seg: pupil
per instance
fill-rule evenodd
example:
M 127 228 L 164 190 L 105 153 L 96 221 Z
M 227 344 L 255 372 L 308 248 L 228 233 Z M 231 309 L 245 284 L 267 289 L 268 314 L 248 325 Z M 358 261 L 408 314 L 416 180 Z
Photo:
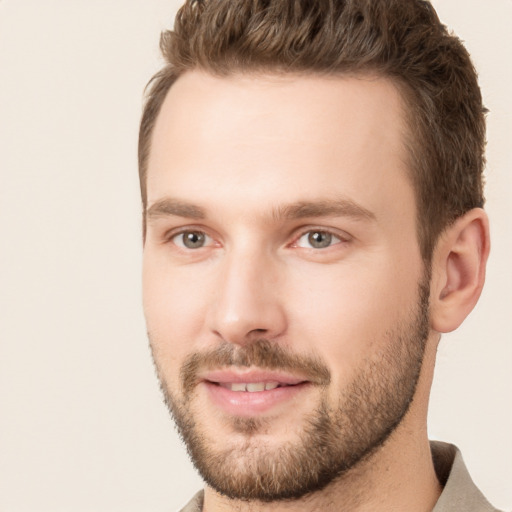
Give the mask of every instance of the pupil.
M 319 248 L 323 248 L 328 247 L 331 243 L 332 235 L 326 232 L 312 232 L 309 236 L 309 242 L 312 247 Z
M 184 245 L 189 248 L 196 248 L 201 247 L 204 243 L 204 234 L 199 232 L 189 232 L 184 234 Z

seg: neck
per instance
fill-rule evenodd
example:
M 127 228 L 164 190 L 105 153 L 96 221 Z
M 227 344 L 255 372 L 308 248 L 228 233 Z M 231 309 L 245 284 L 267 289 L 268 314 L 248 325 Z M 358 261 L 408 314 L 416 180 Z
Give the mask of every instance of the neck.
M 211 488 L 206 487 L 203 512 L 365 512 L 383 511 L 404 512 L 431 512 L 442 491 L 434 469 L 426 428 L 428 398 L 432 377 L 436 344 L 431 341 L 427 346 L 422 372 L 415 397 L 408 412 L 401 423 L 381 448 L 324 489 L 298 500 L 267 503 L 231 500 L 217 493 Z

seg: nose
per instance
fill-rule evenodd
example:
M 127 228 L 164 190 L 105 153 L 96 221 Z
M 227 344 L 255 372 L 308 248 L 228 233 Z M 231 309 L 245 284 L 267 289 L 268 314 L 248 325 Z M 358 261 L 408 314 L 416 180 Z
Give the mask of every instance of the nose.
M 287 321 L 284 306 L 282 302 L 279 269 L 279 265 L 272 261 L 272 257 L 264 254 L 234 252 L 225 256 L 221 264 L 221 270 L 217 276 L 215 299 L 210 306 L 209 317 L 209 328 L 218 338 L 230 343 L 242 345 L 258 338 L 276 339 L 286 331 Z

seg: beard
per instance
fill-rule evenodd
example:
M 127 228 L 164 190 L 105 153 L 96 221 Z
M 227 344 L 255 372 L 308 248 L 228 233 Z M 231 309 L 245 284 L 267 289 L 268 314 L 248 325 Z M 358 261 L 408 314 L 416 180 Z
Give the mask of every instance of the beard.
M 422 365 L 429 328 L 428 302 L 429 294 L 428 278 L 420 284 L 418 302 L 406 320 L 397 323 L 392 330 L 383 333 L 383 339 L 373 346 L 383 347 L 364 359 L 351 382 L 338 392 L 338 398 L 335 404 L 327 399 L 331 380 L 328 366 L 317 358 L 292 354 L 277 343 L 264 339 L 254 340 L 242 346 L 225 343 L 209 351 L 191 354 L 182 365 L 180 373 L 181 388 L 177 390 L 170 389 L 153 351 L 153 357 L 166 403 L 172 415 L 194 465 L 206 483 L 220 494 L 237 500 L 268 502 L 297 499 L 323 489 L 332 482 L 342 478 L 351 470 L 378 451 L 403 420 L 414 397 Z M 319 385 L 320 397 L 315 408 L 304 417 L 297 439 L 275 446 L 262 440 L 272 427 L 271 418 L 230 418 L 228 427 L 243 442 L 229 443 L 223 448 L 215 447 L 215 438 L 200 421 L 201 415 L 194 404 L 198 370 L 252 366 L 262 369 L 296 371 Z

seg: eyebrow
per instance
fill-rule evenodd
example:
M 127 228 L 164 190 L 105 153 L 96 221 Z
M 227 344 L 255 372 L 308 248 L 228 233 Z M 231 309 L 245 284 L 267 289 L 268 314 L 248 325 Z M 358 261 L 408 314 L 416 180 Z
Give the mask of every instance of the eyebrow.
M 294 220 L 313 217 L 348 217 L 358 220 L 365 220 L 370 221 L 376 219 L 375 214 L 352 200 L 345 198 L 334 199 L 315 201 L 300 201 L 280 206 L 273 209 L 271 214 L 271 218 L 276 221 L 285 220 Z M 174 216 L 198 220 L 207 218 L 207 214 L 205 209 L 197 205 L 182 200 L 166 197 L 157 201 L 146 210 L 148 220 L 156 219 L 161 217 Z
M 148 208 L 146 213 L 148 219 L 154 219 L 167 216 L 175 216 L 193 219 L 203 219 L 206 217 L 206 213 L 204 209 L 196 205 L 183 201 L 167 197 L 155 202 L 152 206 Z
M 313 201 L 301 201 L 276 208 L 273 213 L 273 218 L 277 220 L 283 219 L 290 220 L 314 217 L 349 217 L 358 220 L 376 220 L 375 214 L 352 200 L 345 198 L 338 198 L 340 199 Z

